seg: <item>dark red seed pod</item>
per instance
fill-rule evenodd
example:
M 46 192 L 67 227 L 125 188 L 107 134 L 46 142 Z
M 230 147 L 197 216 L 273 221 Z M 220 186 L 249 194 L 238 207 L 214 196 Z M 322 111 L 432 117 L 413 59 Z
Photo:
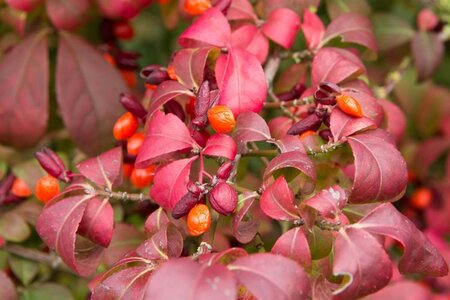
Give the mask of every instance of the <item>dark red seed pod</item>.
M 141 68 L 140 74 L 139 74 L 141 78 L 145 79 L 153 72 L 159 70 L 163 70 L 163 67 L 160 65 L 155 64 L 147 66 L 142 69 Z
M 20 197 L 15 195 L 11 193 L 3 197 L 0 197 L 0 204 L 4 204 L 4 205 L 17 203 L 25 199 L 27 197 Z
M 15 177 L 13 174 L 8 174 L 7 176 L 3 178 L 0 182 L 0 199 L 6 196 L 9 192 L 12 187 L 13 183 L 14 183 Z
M 69 172 L 66 168 L 62 160 L 55 152 L 48 148 L 45 147 L 35 153 L 35 156 L 42 168 L 50 175 L 64 182 L 69 183 L 71 180 L 71 176 L 69 176 Z
M 226 15 L 226 13 L 231 4 L 232 1 L 230 0 L 218 0 L 214 3 L 213 7 L 214 7 L 219 10 L 225 15 Z
M 103 41 L 107 43 L 111 43 L 116 41 L 116 37 L 114 33 L 114 21 L 110 19 L 104 18 L 103 18 L 100 24 L 100 36 Z
M 210 107 L 210 92 L 209 81 L 204 81 L 201 85 L 199 89 L 197 94 L 197 98 L 195 104 L 195 113 L 197 117 L 205 115 Z
M 292 135 L 299 135 L 305 132 L 310 130 L 315 131 L 319 128 L 322 123 L 322 118 L 321 118 L 315 114 L 312 114 L 296 123 L 288 130 L 287 134 Z
M 332 134 L 331 130 L 327 129 L 324 129 L 319 131 L 319 136 L 325 141 L 330 141 L 328 140 L 332 139 Z
M 169 101 L 163 105 L 165 113 L 171 113 L 177 116 L 180 120 L 184 122 L 185 120 L 185 114 L 183 108 L 180 103 L 174 100 L 171 100 Z
M 330 127 L 330 114 L 326 114 L 323 119 L 323 123 L 328 127 Z
M 174 219 L 178 219 L 188 214 L 189 212 L 199 201 L 198 197 L 189 192 L 186 194 L 177 202 L 172 211 L 172 216 Z
M 115 56 L 115 61 L 119 69 L 126 70 L 132 70 L 134 71 L 139 69 L 138 58 L 139 60 L 140 55 L 139 53 L 131 51 L 119 51 Z
M 145 119 L 147 115 L 147 111 L 143 106 L 137 99 L 137 98 L 130 94 L 125 93 L 121 93 L 120 96 L 119 101 L 126 110 L 130 112 L 136 117 L 143 120 Z
M 297 83 L 290 91 L 278 94 L 277 93 L 277 97 L 280 101 L 284 101 L 285 102 L 294 100 L 298 98 L 302 95 L 306 88 L 304 84 L 302 83 Z
M 200 190 L 199 186 L 198 186 L 194 183 L 195 182 L 189 181 L 187 185 L 187 188 L 189 192 L 196 196 L 199 196 L 201 194 L 201 190 Z
M 228 162 L 223 163 L 219 168 L 216 175 L 217 175 L 218 178 L 222 180 L 227 180 L 229 177 L 233 168 L 233 163 L 232 161 L 228 161 Z
M 168 74 L 165 70 L 156 70 L 152 72 L 146 77 L 146 83 L 153 85 L 158 85 L 164 81 L 169 80 L 170 78 Z
M 238 196 L 236 190 L 232 186 L 225 182 L 220 182 L 209 192 L 209 200 L 211 205 L 214 210 L 223 215 L 228 215 L 232 213 L 236 209 Z
M 315 112 L 315 114 L 319 117 L 323 119 L 327 113 L 328 113 L 326 109 L 322 108 L 318 109 L 316 109 Z
M 314 92 L 313 96 L 316 102 L 323 105 L 335 105 L 337 101 L 334 95 L 328 95 L 328 94 L 323 92 L 323 91 L 319 89 Z
M 335 83 L 329 82 L 323 82 L 319 83 L 319 89 L 323 90 L 323 91 L 328 93 L 331 94 L 337 94 L 341 92 L 341 89 Z

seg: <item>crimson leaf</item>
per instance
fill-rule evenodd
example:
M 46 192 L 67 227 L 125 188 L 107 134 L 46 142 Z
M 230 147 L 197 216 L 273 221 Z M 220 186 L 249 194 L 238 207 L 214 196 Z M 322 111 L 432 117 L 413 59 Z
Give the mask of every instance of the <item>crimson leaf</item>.
M 289 9 L 285 8 L 279 8 L 272 11 L 269 15 L 267 21 L 263 24 L 262 28 L 262 32 L 269 38 L 285 48 L 291 48 L 300 25 L 300 20 L 297 14 L 293 11 Z
M 253 112 L 244 112 L 237 117 L 235 130 L 233 134 L 234 137 L 238 143 L 244 143 L 252 141 L 256 141 L 269 140 L 271 137 L 269 128 L 267 124 L 263 118 L 259 115 Z
M 145 241 L 136 249 L 136 253 L 141 256 L 147 259 L 169 259 L 169 257 L 179 257 L 183 249 L 183 238 L 180 232 L 174 225 L 169 223 L 162 228 L 158 231 L 149 239 Z
M 372 129 L 376 129 L 376 124 L 369 118 L 365 117 L 357 118 L 344 113 L 340 109 L 336 108 L 331 112 L 330 123 L 330 128 L 335 142 L 364 130 Z
M 255 236 L 258 230 L 259 226 L 259 219 L 252 219 L 248 220 L 248 213 L 252 205 L 256 199 L 257 193 L 245 193 L 239 197 L 237 211 L 233 219 L 232 229 L 234 237 L 241 243 L 245 244 L 250 242 Z
M 260 207 L 263 212 L 268 216 L 276 220 L 291 221 L 300 219 L 295 206 L 294 201 L 294 194 L 290 189 L 284 177 L 280 176 L 276 181 L 266 188 L 261 196 L 260 203 Z
M 322 216 L 327 217 L 336 217 L 340 214 L 341 210 L 345 205 L 347 201 L 347 196 L 345 191 L 338 185 L 334 185 L 322 190 L 318 193 L 312 197 L 304 201 L 303 203 L 317 210 Z
M 159 84 L 157 88 L 152 95 L 150 105 L 148 111 L 148 116 L 151 116 L 157 111 L 166 103 L 176 97 L 179 96 L 185 95 L 193 97 L 195 96 L 187 87 L 177 82 L 178 81 L 169 80 L 163 82 Z
M 306 268 L 310 268 L 312 263 L 311 258 L 311 254 L 309 246 L 308 241 L 304 232 L 300 227 L 296 227 L 286 232 L 279 237 L 272 248 L 271 252 L 275 254 L 280 254 L 284 256 L 288 257 L 296 261 L 301 265 Z
M 236 155 L 237 151 L 237 147 L 235 142 L 229 135 L 223 134 L 215 134 L 208 139 L 206 143 L 205 147 L 202 151 L 204 155 L 215 156 L 219 156 L 227 158 L 233 160 Z
M 255 25 L 251 24 L 246 24 L 233 31 L 230 42 L 234 48 L 239 48 L 247 50 L 250 53 L 256 56 L 261 64 L 265 63 L 269 50 L 269 41 Z
M 78 233 L 88 237 L 91 241 L 103 247 L 108 247 L 112 239 L 114 222 L 113 223 L 114 214 L 113 209 L 110 203 L 108 198 L 101 200 L 97 198 L 92 198 L 89 202 L 86 208 L 82 219 L 79 225 Z

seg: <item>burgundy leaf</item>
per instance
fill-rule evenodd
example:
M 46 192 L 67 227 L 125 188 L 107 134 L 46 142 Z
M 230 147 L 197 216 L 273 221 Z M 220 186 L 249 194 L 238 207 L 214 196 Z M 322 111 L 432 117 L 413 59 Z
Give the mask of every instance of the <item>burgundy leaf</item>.
M 113 149 L 103 153 L 96 157 L 84 161 L 78 164 L 77 167 L 81 174 L 93 182 L 102 187 L 107 187 L 110 191 L 114 187 L 116 187 L 121 184 L 122 178 L 122 151 L 121 147 L 117 147 Z
M 257 219 L 248 219 L 248 213 L 252 205 L 256 199 L 257 195 L 256 193 L 244 193 L 241 197 L 238 202 L 238 206 L 236 214 L 233 218 L 233 222 L 232 227 L 233 235 L 240 243 L 245 244 L 250 242 L 255 236 L 258 230 L 260 221 Z
M 279 140 L 274 141 L 273 143 L 280 149 L 281 153 L 289 152 L 294 151 L 298 151 L 306 155 L 306 151 L 304 145 L 300 139 L 296 136 L 294 136 L 288 135 Z
M 254 11 L 252 6 L 248 0 L 233 0 L 230 6 L 227 11 L 226 15 L 228 20 L 248 20 L 257 21 L 257 17 Z
M 296 262 L 283 256 L 266 253 L 260 253 L 239 258 L 228 266 L 235 276 L 252 294 L 256 298 L 260 300 L 283 299 L 308 299 L 310 288 L 309 280 L 306 274 Z
M 364 116 L 369 118 L 373 120 L 376 126 L 380 127 L 383 120 L 384 113 L 382 107 L 379 103 L 378 100 L 371 95 L 366 93 L 359 90 L 355 90 L 352 88 L 342 88 L 342 94 L 352 97 L 357 100 L 361 107 Z
M 19 298 L 18 297 L 14 283 L 12 281 L 6 274 L 3 270 L 0 270 L 0 288 L 2 292 L 2 295 L 3 299 L 8 300 L 16 300 Z
M 103 247 L 108 247 L 111 241 L 113 233 L 114 219 L 114 214 L 113 209 L 110 203 L 108 198 L 101 200 L 98 198 L 92 198 L 89 202 L 86 208 L 82 219 L 79 225 L 78 233 L 87 237 L 93 242 Z
M 144 230 L 148 235 L 152 235 L 169 223 L 169 220 L 166 214 L 162 208 L 160 207 L 149 215 L 144 225 Z
M 302 266 L 306 268 L 310 268 L 312 263 L 311 258 L 311 254 L 309 246 L 308 241 L 303 230 L 299 227 L 291 229 L 279 237 L 272 248 L 271 252 L 275 254 L 280 254 L 296 261 Z
M 421 81 L 429 78 L 439 66 L 443 58 L 444 54 L 444 42 L 437 33 L 431 33 L 423 31 L 418 31 L 414 36 L 412 42 L 412 52 L 413 60 L 418 72 L 418 79 Z
M 88 11 L 89 7 L 89 0 L 48 0 L 46 4 L 47 13 L 54 26 L 59 29 L 68 30 L 72 30 L 82 24 L 86 19 L 86 15 Z
M 336 299 L 356 299 L 377 291 L 388 284 L 392 275 L 392 264 L 388 256 L 379 241 L 373 236 L 365 231 L 352 228 L 340 230 L 335 242 L 334 249 L 334 258 L 333 273 L 336 275 L 342 275 L 350 277 L 346 280 L 344 278 L 344 285 L 338 290 L 334 292 Z
M 293 125 L 293 121 L 291 118 L 284 116 L 279 116 L 269 120 L 268 124 L 271 134 L 272 137 L 276 139 L 280 139 L 284 138 L 287 134 L 288 129 Z
M 225 47 L 230 39 L 231 33 L 230 25 L 224 15 L 217 9 L 213 7 L 204 13 L 189 26 L 180 36 L 178 40 L 179 44 L 184 48 L 192 48 L 204 46 L 208 46 Z
M 42 239 L 49 248 L 56 250 L 59 255 L 66 264 L 73 270 L 82 276 L 86 276 L 95 271 L 100 261 L 102 248 L 95 247 L 87 253 L 83 252 L 77 256 L 75 250 L 75 241 L 78 228 L 89 201 L 93 196 L 87 195 L 85 196 L 75 196 L 69 197 L 57 202 L 52 202 L 44 208 L 40 216 L 36 225 L 36 229 Z
M 263 118 L 259 115 L 253 112 L 245 112 L 240 114 L 237 118 L 236 123 L 236 127 L 233 135 L 237 142 L 238 143 L 244 143 L 252 141 L 256 141 L 269 140 L 271 137 L 269 128 L 267 124 Z
M 252 24 L 246 24 L 233 31 L 230 42 L 233 47 L 247 50 L 250 53 L 256 56 L 260 63 L 263 64 L 266 60 L 269 50 L 269 42 L 266 37 L 262 34 L 261 30 Z
M 324 48 L 319 50 L 319 51 L 314 57 L 312 65 L 312 79 L 314 86 L 325 81 L 336 83 L 355 78 L 365 73 L 365 68 L 360 59 L 352 53 L 344 49 L 334 48 Z
M 392 135 L 396 142 L 399 142 L 403 136 L 407 126 L 406 121 L 406 117 L 403 111 L 395 104 L 387 100 L 381 99 L 380 98 L 379 102 L 383 108 L 384 112 L 386 127 L 386 131 Z
M 385 135 L 374 135 L 375 132 L 383 133 L 379 130 L 372 132 L 364 133 L 352 136 L 348 138 L 350 145 L 352 149 L 355 163 L 355 176 L 349 201 L 353 203 L 362 203 L 382 201 L 394 201 L 403 195 L 407 184 L 407 167 L 405 162 L 399 151 L 390 143 Z
M 345 191 L 338 185 L 334 185 L 330 187 L 322 190 L 318 193 L 312 197 L 304 201 L 303 203 L 317 210 L 321 215 L 325 217 L 334 218 L 338 216 L 345 205 L 347 201 L 347 196 Z
M 203 155 L 224 157 L 228 159 L 233 160 L 236 155 L 237 151 L 237 147 L 235 141 L 228 135 L 219 133 L 213 135 L 207 140 L 206 145 L 202 151 Z
M 162 265 L 154 274 L 151 278 L 145 294 L 146 299 L 162 300 L 171 299 L 202 300 L 212 299 L 219 300 L 229 300 L 236 299 L 237 295 L 237 289 L 235 280 L 231 272 L 224 266 L 219 264 L 211 266 L 202 265 L 190 259 L 186 258 L 184 259 L 172 259 Z
M 340 109 L 336 108 L 332 110 L 330 121 L 330 127 L 333 137 L 333 139 L 336 143 L 342 139 L 365 130 L 374 129 L 377 127 L 375 123 L 370 118 L 364 117 L 359 118 L 353 117 L 343 112 Z
M 372 29 L 371 22 L 366 16 L 354 13 L 346 13 L 348 14 L 343 14 L 338 17 L 329 24 L 327 28 L 323 39 L 320 45 L 324 45 L 336 37 L 340 37 L 343 42 L 355 43 L 366 47 L 373 52 L 377 52 L 377 46 L 375 38 Z
M 155 91 L 152 95 L 150 105 L 148 111 L 148 116 L 152 116 L 157 111 L 166 103 L 176 97 L 179 96 L 185 95 L 193 97 L 195 96 L 188 88 L 181 84 L 176 81 L 170 80 L 169 81 L 165 81 L 159 85 Z
M 141 256 L 145 258 L 150 260 L 163 259 L 168 259 L 171 257 L 179 257 L 183 249 L 183 238 L 180 232 L 173 224 L 169 223 L 163 227 L 158 231 L 149 239 L 145 241 L 136 249 L 136 253 Z
M 111 133 L 114 123 L 123 111 L 119 102 L 113 100 L 118 98 L 120 94 L 128 90 L 119 71 L 105 61 L 101 54 L 80 38 L 65 32 L 60 32 L 56 72 L 56 94 L 61 116 L 71 136 L 79 148 L 89 154 L 94 155 L 105 149 L 109 148 L 113 143 L 113 137 Z
M 300 25 L 300 20 L 297 14 L 293 11 L 289 9 L 285 8 L 281 8 L 274 10 L 270 13 L 266 22 L 262 26 L 262 32 L 269 38 L 285 48 L 290 48 L 294 41 Z
M 405 216 L 398 212 L 392 204 L 387 203 L 377 207 L 357 223 L 351 226 L 354 228 L 363 229 L 373 234 L 389 236 L 401 243 L 404 249 L 403 256 L 399 263 L 399 270 L 403 273 L 420 273 L 429 276 L 443 276 L 448 274 L 448 267 L 445 261 L 439 252 L 415 225 Z
M 187 184 L 189 180 L 190 168 L 194 160 L 197 159 L 197 155 L 193 157 L 174 161 L 157 170 L 157 171 L 154 177 L 154 183 L 150 193 L 151 197 L 161 206 L 166 209 L 172 209 L 179 200 L 188 192 L 187 188 Z
M 203 48 L 186 49 L 182 49 L 176 52 L 171 63 L 174 69 L 179 82 L 189 89 L 196 89 L 197 91 L 204 79 L 204 71 L 208 56 L 215 50 L 211 47 L 201 47 Z
M 47 42 L 47 31 L 41 31 L 26 38 L 3 57 L 0 64 L 0 87 L 1 103 L 0 118 L 2 121 L 2 125 L 0 129 L 0 143 L 22 148 L 30 147 L 36 144 L 46 132 L 48 117 L 48 91 L 49 69 Z
M 266 188 L 261 196 L 259 204 L 261 209 L 265 214 L 273 219 L 285 221 L 291 221 L 300 219 L 295 206 L 294 201 L 294 194 L 290 189 L 284 177 L 280 176 L 276 181 Z
M 227 106 L 232 110 L 235 116 L 239 115 L 241 112 L 248 111 L 259 112 L 262 108 L 266 97 L 267 89 L 267 85 L 263 69 L 257 58 L 244 50 L 238 49 L 230 48 L 228 54 L 220 56 L 216 63 L 215 72 L 220 92 L 219 104 Z
M 325 32 L 325 28 L 323 23 L 319 17 L 314 13 L 308 10 L 304 10 L 303 17 L 303 23 L 301 24 L 301 28 L 305 37 L 307 44 L 309 49 L 313 49 L 317 47 L 322 39 Z
M 420 178 L 425 178 L 429 175 L 431 166 L 437 162 L 439 158 L 443 156 L 450 151 L 450 138 L 435 137 L 426 140 L 419 145 L 414 156 L 415 164 L 415 170 Z
M 114 229 L 110 245 L 104 252 L 103 257 L 103 261 L 107 266 L 111 266 L 118 262 L 119 260 L 127 254 L 135 250 L 138 246 L 144 239 L 144 234 L 138 230 L 132 225 L 124 223 L 116 223 Z
M 164 113 L 157 111 L 150 120 L 148 126 L 148 130 L 143 144 L 141 150 L 137 156 L 135 165 L 139 168 L 143 168 L 148 166 L 154 162 L 167 158 L 171 153 L 182 150 L 198 147 L 194 140 L 192 138 L 186 126 L 179 118 L 172 114 L 163 115 Z

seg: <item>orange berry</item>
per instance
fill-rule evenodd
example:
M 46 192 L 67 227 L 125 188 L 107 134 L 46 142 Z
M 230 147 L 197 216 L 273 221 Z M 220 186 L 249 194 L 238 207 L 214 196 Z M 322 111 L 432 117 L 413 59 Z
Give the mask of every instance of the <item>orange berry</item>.
M 209 122 L 214 130 L 218 133 L 226 133 L 230 132 L 235 128 L 236 122 L 234 116 L 232 112 L 228 107 L 224 106 L 217 105 L 209 109 L 207 113 Z
M 32 192 L 26 182 L 19 178 L 16 178 L 13 183 L 12 187 L 11 188 L 11 193 L 19 197 L 28 197 L 32 195 Z
M 354 98 L 350 96 L 341 94 L 336 96 L 336 99 L 338 107 L 345 113 L 352 116 L 357 117 L 363 117 L 363 115 L 361 107 L 358 101 Z
M 175 72 L 175 67 L 174 69 L 173 65 L 169 65 L 167 69 L 167 71 L 169 78 L 175 81 L 177 81 L 178 80 Z
M 187 228 L 190 235 L 194 236 L 198 236 L 202 234 L 208 230 L 211 224 L 211 215 L 208 207 L 204 204 L 196 204 L 189 212 L 187 218 Z
M 59 194 L 60 190 L 59 183 L 57 179 L 49 175 L 47 175 L 42 177 L 37 181 L 35 189 L 35 194 L 38 200 L 42 201 L 42 202 L 46 203 L 58 194 Z
M 131 175 L 134 168 L 134 165 L 129 163 L 124 163 L 123 166 L 123 173 L 126 178 L 130 178 Z
M 114 58 L 111 54 L 107 53 L 103 53 L 103 57 L 111 66 L 115 67 L 116 65 L 115 59 Z
M 132 113 L 128 112 L 124 114 L 115 122 L 113 130 L 113 134 L 115 139 L 118 140 L 125 140 L 129 138 L 134 135 L 139 125 L 138 120 Z
M 315 134 L 315 131 L 311 130 L 309 130 L 303 133 L 299 136 L 300 140 L 302 140 L 302 141 L 307 137 Z
M 143 188 L 151 184 L 153 180 L 155 168 L 155 166 L 151 165 L 150 166 L 144 169 L 133 169 L 130 180 L 133 185 L 137 188 Z
M 411 206 L 415 208 L 420 210 L 425 209 L 430 206 L 430 205 L 432 201 L 433 195 L 432 191 L 428 188 L 424 187 L 420 187 L 422 188 L 417 188 L 412 195 L 410 199 L 410 202 Z
M 146 89 L 154 91 L 155 89 L 156 91 L 157 85 L 153 85 L 148 83 L 145 83 L 145 85 Z
M 134 30 L 130 23 L 126 21 L 119 21 L 115 23 L 114 24 L 114 29 L 113 27 L 114 34 L 117 39 L 125 40 L 129 40 L 133 38 L 134 34 Z
M 186 0 L 184 4 L 184 9 L 186 13 L 192 16 L 199 15 L 203 13 L 207 10 L 212 6 L 210 0 Z
M 127 142 L 127 152 L 131 155 L 132 155 L 136 156 L 139 152 L 144 141 L 144 134 L 140 132 L 138 132 L 131 136 Z
M 136 87 L 137 83 L 137 78 L 136 73 L 132 70 L 121 70 L 121 73 L 123 78 L 127 85 L 130 89 L 134 89 Z

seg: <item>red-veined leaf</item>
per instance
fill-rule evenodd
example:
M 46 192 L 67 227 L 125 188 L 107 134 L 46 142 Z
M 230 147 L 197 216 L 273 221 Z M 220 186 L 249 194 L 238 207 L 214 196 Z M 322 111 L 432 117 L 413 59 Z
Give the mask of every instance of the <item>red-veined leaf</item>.
M 48 91 L 49 69 L 47 42 L 47 31 L 41 31 L 29 36 L 16 46 L 2 58 L 0 65 L 0 85 L 1 103 L 0 118 L 2 121 L 2 125 L 0 129 L 0 143 L 22 148 L 30 147 L 36 144 L 46 132 L 48 116 Z
M 146 221 L 145 220 L 144 229 L 145 233 L 149 235 L 152 235 L 169 223 L 169 220 L 164 210 L 160 207 L 149 215 Z
M 440 64 L 443 58 L 445 49 L 444 46 L 444 42 L 437 33 L 431 33 L 424 31 L 418 31 L 414 36 L 412 40 L 412 47 L 411 49 L 414 63 L 417 69 L 418 73 L 418 79 L 421 81 L 431 77 L 434 72 Z
M 306 151 L 304 145 L 300 139 L 299 140 L 298 136 L 286 135 L 286 136 L 279 140 L 277 140 L 272 142 L 270 142 L 274 144 L 280 149 L 281 153 L 289 152 L 294 151 L 298 151 L 302 153 L 306 154 Z
M 260 223 L 258 219 L 247 219 L 249 210 L 256 199 L 257 195 L 256 193 L 244 193 L 239 197 L 238 202 L 238 206 L 235 214 L 233 218 L 232 231 L 235 238 L 241 243 L 245 244 L 250 242 L 255 236 L 258 230 Z
M 401 140 L 406 129 L 407 124 L 406 123 L 406 117 L 403 111 L 395 104 L 387 100 L 381 99 L 378 101 L 383 108 L 384 112 L 385 121 L 386 127 L 386 131 L 391 134 L 397 143 Z
M 156 171 L 154 178 L 154 183 L 150 193 L 151 197 L 161 206 L 166 209 L 172 209 L 175 205 L 187 192 L 187 184 L 189 180 L 190 168 L 194 160 L 197 159 L 197 155 L 191 158 L 177 160 L 166 165 Z
M 261 196 L 259 203 L 261 209 L 265 214 L 273 219 L 285 221 L 291 221 L 300 219 L 296 208 L 294 202 L 294 194 L 290 189 L 284 177 L 280 176 L 278 179 L 266 188 Z
M 66 30 L 72 30 L 76 28 L 83 23 L 87 19 L 86 17 L 89 7 L 89 0 L 47 0 L 46 3 L 46 8 L 48 16 L 56 28 Z
M 269 38 L 285 48 L 290 48 L 294 42 L 295 38 L 300 26 L 300 20 L 297 14 L 293 11 L 287 8 L 280 8 L 274 10 L 269 14 L 268 18 L 261 28 L 262 32 Z
M 353 117 L 343 112 L 340 109 L 336 108 L 332 110 L 330 121 L 330 128 L 335 142 L 339 141 L 344 138 L 365 130 L 374 129 L 377 127 L 373 120 L 366 117 L 356 118 L 358 117 Z
M 0 288 L 2 292 L 2 298 L 3 296 L 5 300 L 17 300 L 18 298 L 14 283 L 12 281 L 6 274 L 3 270 L 0 270 Z
M 256 56 L 260 63 L 263 64 L 266 60 L 269 50 L 269 42 L 266 37 L 262 34 L 261 30 L 252 24 L 246 24 L 233 31 L 230 42 L 233 47 L 243 49 Z
M 237 146 L 234 140 L 229 135 L 223 134 L 217 133 L 219 134 L 215 134 L 208 138 L 205 147 L 202 151 L 203 155 L 224 157 L 232 161 L 236 155 L 237 151 Z
M 228 20 L 248 20 L 257 21 L 258 19 L 254 11 L 252 6 L 248 0 L 232 0 L 230 6 L 227 11 L 226 15 Z
M 138 246 L 144 239 L 144 234 L 138 230 L 132 225 L 124 223 L 116 223 L 114 229 L 110 245 L 104 252 L 103 257 L 103 261 L 106 265 L 110 267 L 119 261 L 123 257 L 127 254 L 135 250 Z
M 341 212 L 341 210 L 345 205 L 347 201 L 347 196 L 345 191 L 338 185 L 334 185 L 330 187 L 322 190 L 318 193 L 301 203 L 303 203 L 317 210 L 323 217 L 336 218 Z
M 240 114 L 237 118 L 236 123 L 236 127 L 233 135 L 237 142 L 238 143 L 244 143 L 252 141 L 256 141 L 269 140 L 271 137 L 269 128 L 267 124 L 263 118 L 259 115 L 253 112 L 245 112 Z
M 275 254 L 280 254 L 284 256 L 288 257 L 296 261 L 301 265 L 306 268 L 310 268 L 312 263 L 311 258 L 311 254 L 308 242 L 304 232 L 299 226 L 295 228 L 291 229 L 279 237 L 272 248 L 271 252 Z
M 313 13 L 308 10 L 304 10 L 303 17 L 303 23 L 301 24 L 301 28 L 305 37 L 307 44 L 309 49 L 313 49 L 317 47 L 322 39 L 325 32 L 325 28 L 323 23 L 321 19 L 316 15 L 318 14 Z
M 195 95 L 185 86 L 176 81 L 169 80 L 163 82 L 159 84 L 157 88 L 152 95 L 148 111 L 148 116 L 154 116 L 155 112 L 159 111 L 164 104 L 176 97 L 186 95 L 186 96 L 195 97 Z
M 136 249 L 136 253 L 141 256 L 147 259 L 153 260 L 160 259 L 168 259 L 172 257 L 179 257 L 183 249 L 183 238 L 180 232 L 173 224 L 169 223 L 162 228 L 158 231 L 149 239 L 145 241 Z
M 114 214 L 113 209 L 110 203 L 108 198 L 101 200 L 98 198 L 92 198 L 89 202 L 86 208 L 82 219 L 79 225 L 78 233 L 87 237 L 93 242 L 103 247 L 108 247 L 111 241 L 113 233 L 114 219 Z

